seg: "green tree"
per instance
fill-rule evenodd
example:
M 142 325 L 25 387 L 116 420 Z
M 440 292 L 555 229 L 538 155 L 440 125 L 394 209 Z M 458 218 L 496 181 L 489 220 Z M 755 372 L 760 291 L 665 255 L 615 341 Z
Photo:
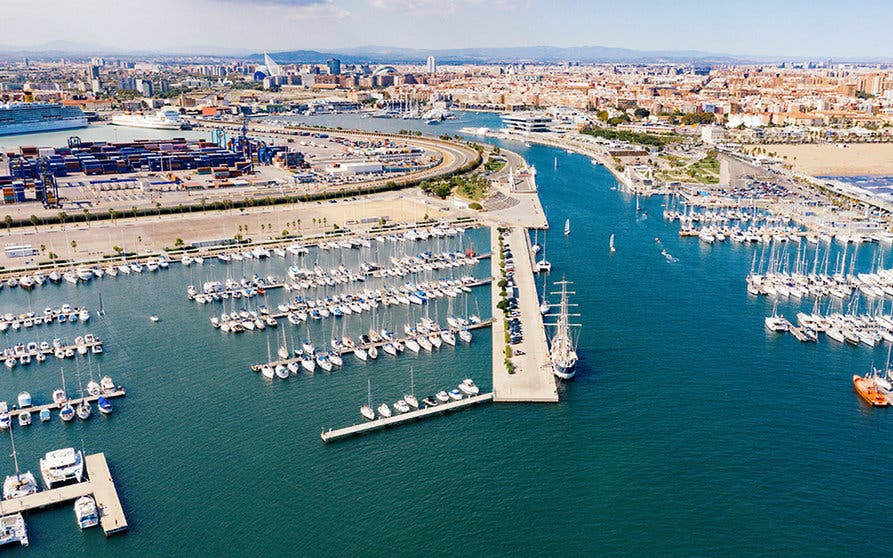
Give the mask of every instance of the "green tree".
M 73 250 L 76 250 L 77 246 L 77 242 L 76 240 L 72 240 L 71 239 L 70 244 Z
M 179 238 L 176 238 L 174 245 L 176 247 L 180 247 L 184 245 L 184 243 L 183 239 L 178 237 Z
M 452 190 L 452 186 L 448 183 L 444 182 L 440 182 L 435 186 L 433 191 L 435 195 L 443 199 L 449 196 Z
M 11 230 L 11 226 L 13 222 L 13 219 L 11 215 L 6 215 L 4 218 L 4 223 L 6 224 L 8 231 L 9 234 Z
M 122 247 L 115 245 L 113 247 L 113 251 L 115 251 L 119 256 L 123 251 Z
M 29 219 L 36 232 L 37 232 L 37 225 L 39 221 L 39 219 L 36 215 L 32 214 Z

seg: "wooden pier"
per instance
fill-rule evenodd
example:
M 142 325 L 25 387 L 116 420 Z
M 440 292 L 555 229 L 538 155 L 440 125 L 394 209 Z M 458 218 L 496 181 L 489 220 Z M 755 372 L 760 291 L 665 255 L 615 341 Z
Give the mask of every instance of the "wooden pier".
M 73 408 L 77 408 L 80 403 L 85 400 L 89 403 L 97 402 L 100 396 L 110 399 L 126 396 L 126 390 L 119 386 L 114 391 L 103 391 L 99 396 L 89 395 L 83 398 L 69 399 L 68 402 Z M 39 414 L 42 410 L 47 409 L 53 411 L 61 408 L 57 403 L 49 403 L 47 404 L 26 407 L 21 409 L 17 408 L 9 410 L 10 417 L 14 418 L 25 412 L 35 413 Z
M 250 369 L 254 372 L 260 372 L 263 366 L 268 366 L 275 367 L 279 365 L 286 366 L 292 362 L 301 363 L 301 357 L 292 358 L 282 359 L 267 363 L 252 365 Z M 467 326 L 467 330 L 472 330 L 492 326 L 492 319 L 488 319 L 476 324 L 471 324 Z M 367 349 L 374 346 L 377 350 L 390 341 L 382 340 L 373 343 L 362 345 L 362 348 Z M 342 356 L 353 353 L 353 349 L 343 348 L 339 354 Z M 399 341 L 405 344 L 409 337 L 397 338 L 389 342 Z M 450 328 L 453 333 L 457 333 L 458 329 Z M 461 343 L 465 344 L 461 340 L 457 340 L 457 346 Z
M 492 401 L 494 393 L 486 393 L 442 404 L 432 407 L 428 407 L 387 418 L 380 418 L 368 422 L 334 430 L 330 429 L 322 431 L 321 438 L 324 443 L 330 442 L 345 438 L 364 434 L 392 426 L 402 425 L 414 421 L 449 412 Z
M 72 501 L 83 496 L 92 494 L 98 507 L 101 526 L 106 536 L 126 530 L 128 525 L 115 485 L 110 473 L 104 452 L 85 456 L 85 465 L 88 478 L 82 482 L 42 491 L 16 499 L 4 500 L 3 504 L 4 512 L 8 514 L 31 511 Z

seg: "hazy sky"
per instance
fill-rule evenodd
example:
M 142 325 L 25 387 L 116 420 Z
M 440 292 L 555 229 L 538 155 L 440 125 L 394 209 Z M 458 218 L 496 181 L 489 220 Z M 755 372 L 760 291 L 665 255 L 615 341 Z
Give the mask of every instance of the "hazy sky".
M 893 15 L 893 0 L 752 0 L 746 1 L 660 0 L 616 1 L 522 0 L 0 0 L 0 46 L 26 47 L 54 41 L 75 41 L 123 49 L 156 50 L 185 49 L 198 46 L 215 46 L 256 51 L 298 49 L 332 50 L 341 47 L 369 45 L 432 48 L 553 45 L 558 46 L 596 45 L 653 50 L 702 50 L 720 53 L 825 57 L 866 56 L 893 57 L 893 36 L 889 33 Z

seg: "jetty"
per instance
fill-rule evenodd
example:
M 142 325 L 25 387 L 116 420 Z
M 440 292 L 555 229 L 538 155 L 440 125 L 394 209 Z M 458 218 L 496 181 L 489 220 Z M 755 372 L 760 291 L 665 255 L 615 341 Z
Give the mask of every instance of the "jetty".
M 113 390 L 104 391 L 99 395 L 91 395 L 81 398 L 69 399 L 68 402 L 74 409 L 83 401 L 91 404 L 98 401 L 99 397 L 104 397 L 108 399 L 126 396 L 126 390 L 120 386 Z M 28 412 L 33 413 L 39 413 L 45 409 L 52 411 L 61 408 L 57 403 L 49 403 L 45 404 L 20 408 L 10 409 L 9 414 L 12 419 L 21 414 Z
M 514 373 L 509 374 L 504 361 L 506 352 L 504 314 L 497 306 L 499 295 L 498 279 L 500 275 L 499 258 L 494 257 L 492 263 L 494 282 L 492 289 L 492 310 L 496 326 L 492 334 L 493 390 L 495 402 L 534 402 L 555 403 L 559 401 L 556 381 L 553 374 L 543 318 L 539 308 L 539 302 L 533 270 L 533 256 L 527 229 L 522 227 L 512 227 L 507 245 L 511 248 L 515 268 L 514 279 L 524 338 L 518 345 L 512 345 Z M 499 244 L 498 231 L 494 226 L 491 233 L 491 245 L 495 251 Z
M 252 372 L 260 372 L 264 366 L 268 366 L 275 367 L 280 365 L 285 366 L 291 363 L 300 363 L 302 359 L 300 357 L 277 360 L 267 363 L 251 365 Z M 399 341 L 404 343 L 412 337 L 401 337 L 390 341 L 382 339 L 382 340 L 362 345 L 362 348 L 367 349 L 371 347 L 380 348 L 390 342 Z M 472 330 L 492 326 L 493 319 L 487 319 L 475 324 L 470 324 L 464 329 Z M 353 348 L 345 348 L 340 349 L 340 355 L 347 355 L 353 352 Z M 449 328 L 454 333 L 458 333 L 459 329 Z M 457 341 L 457 346 L 460 344 Z
M 334 430 L 323 430 L 321 434 L 322 441 L 326 443 L 375 431 L 393 426 L 403 425 L 411 422 L 489 402 L 493 400 L 493 393 L 486 393 L 442 404 L 432 407 L 428 407 L 387 418 L 381 418 L 368 422 Z
M 92 495 L 96 502 L 99 512 L 101 526 L 106 536 L 126 530 L 128 525 L 118 494 L 105 457 L 104 452 L 85 456 L 85 465 L 88 479 L 78 483 L 42 491 L 22 497 L 3 501 L 4 513 L 11 514 L 31 511 L 66 503 L 87 495 Z

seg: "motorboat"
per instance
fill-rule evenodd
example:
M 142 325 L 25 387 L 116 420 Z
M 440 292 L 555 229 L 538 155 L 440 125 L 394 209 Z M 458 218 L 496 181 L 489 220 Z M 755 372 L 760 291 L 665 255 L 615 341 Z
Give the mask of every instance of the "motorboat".
M 111 402 L 106 398 L 102 396 L 99 396 L 98 401 L 98 408 L 101 414 L 112 414 L 113 408 Z
M 81 482 L 83 478 L 84 466 L 83 457 L 81 451 L 70 448 L 65 448 L 52 451 L 47 453 L 44 458 L 40 459 L 40 469 L 44 484 L 48 490 L 59 485 L 73 481 L 76 482 Z
M 480 391 L 478 387 L 474 383 L 471 379 L 467 378 L 462 381 L 458 386 L 459 390 L 465 394 L 471 396 L 477 395 Z
M 8 405 L 5 401 L 0 401 L 0 429 L 7 430 L 11 425 L 11 417 L 9 412 Z
M 32 420 L 31 413 L 28 411 L 23 411 L 18 414 L 18 420 L 19 426 L 23 427 L 31 424 Z
M 438 405 L 439 403 L 435 397 L 433 396 L 426 396 L 422 401 L 422 403 L 424 403 L 426 407 L 434 407 Z
M 41 422 L 49 422 L 52 418 L 50 410 L 46 408 L 42 408 L 39 414 L 39 417 Z
M 74 509 L 79 528 L 83 530 L 87 528 L 93 527 L 99 524 L 99 518 L 97 506 L 93 497 L 89 495 L 85 495 L 75 500 Z
M 455 388 L 449 391 L 449 395 L 450 399 L 457 401 L 462 399 L 463 398 L 463 394 L 462 393 L 459 389 Z
M 871 377 L 861 377 L 857 375 L 853 375 L 853 379 L 854 387 L 859 396 L 867 403 L 872 406 L 889 406 L 889 401 L 885 394 L 878 388 L 876 384 Z
M 21 410 L 32 405 L 32 399 L 30 393 L 26 391 L 18 393 L 17 399 L 18 405 Z
M 446 403 L 450 401 L 450 399 L 449 395 L 445 390 L 444 392 L 443 390 L 438 392 L 435 396 L 436 400 L 440 402 L 441 403 Z
M 409 405 L 406 401 L 401 399 L 397 401 L 393 404 L 394 409 L 399 413 L 403 414 L 408 412 L 411 410 Z
M 378 414 L 383 418 L 390 418 L 392 414 L 392 413 L 389 407 L 386 403 L 384 403 L 378 407 Z
M 108 392 L 115 391 L 115 386 L 113 380 L 109 376 L 105 376 L 101 378 L 100 383 L 101 390 L 104 392 Z

